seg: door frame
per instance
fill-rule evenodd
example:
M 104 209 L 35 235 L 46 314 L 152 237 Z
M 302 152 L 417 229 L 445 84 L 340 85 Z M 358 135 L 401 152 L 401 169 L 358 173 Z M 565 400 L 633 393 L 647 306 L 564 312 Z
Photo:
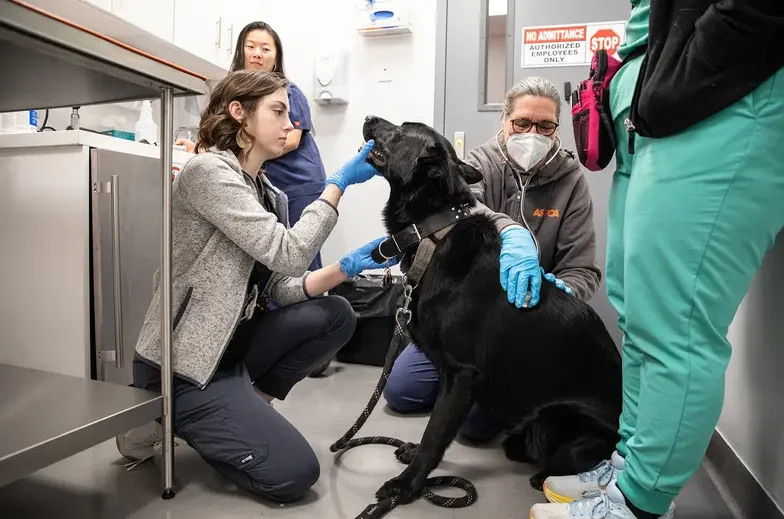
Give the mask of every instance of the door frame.
M 440 133 L 444 135 L 446 119 L 446 95 L 448 16 L 449 0 L 436 0 L 436 38 L 435 61 L 435 89 L 433 127 Z M 479 63 L 477 106 L 477 112 L 485 112 L 502 111 L 503 103 L 485 103 L 486 75 L 485 71 L 487 60 L 487 16 L 483 15 L 479 18 L 480 28 L 480 37 L 479 44 L 481 49 Z M 516 0 L 507 0 L 507 18 L 506 22 L 507 54 L 505 77 L 505 84 L 507 89 L 511 87 L 514 80 L 516 48 L 515 29 L 516 13 L 515 8 Z M 487 13 L 489 0 L 480 0 L 480 13 Z

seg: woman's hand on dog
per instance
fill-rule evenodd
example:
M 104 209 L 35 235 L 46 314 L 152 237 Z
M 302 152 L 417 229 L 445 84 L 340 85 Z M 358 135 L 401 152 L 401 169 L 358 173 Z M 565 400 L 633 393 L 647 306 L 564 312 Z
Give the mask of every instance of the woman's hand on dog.
M 378 247 L 388 237 L 384 236 L 372 241 L 361 247 L 352 251 L 339 260 L 340 270 L 346 274 L 347 278 L 351 278 L 368 269 L 378 269 L 386 267 L 386 263 L 378 263 L 373 260 L 371 256 L 372 251 Z M 389 267 L 398 263 L 398 259 L 391 259 L 389 265 Z
M 335 185 L 344 193 L 349 185 L 362 183 L 379 174 L 375 167 L 366 161 L 368 155 L 374 147 L 374 140 L 369 140 L 354 157 L 344 164 L 339 170 L 328 177 L 326 183 Z
M 517 308 L 532 307 L 538 304 L 542 277 L 536 245 L 529 231 L 520 226 L 509 226 L 501 232 L 502 243 L 500 258 L 500 279 L 501 285 L 507 293 L 509 302 L 515 304 Z

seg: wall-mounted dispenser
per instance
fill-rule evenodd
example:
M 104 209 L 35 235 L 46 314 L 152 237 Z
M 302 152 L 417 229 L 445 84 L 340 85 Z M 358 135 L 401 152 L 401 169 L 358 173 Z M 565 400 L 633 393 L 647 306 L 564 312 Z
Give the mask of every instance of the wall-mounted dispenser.
M 406 0 L 359 0 L 357 7 L 357 32 L 365 36 L 380 36 L 411 33 Z
M 313 101 L 321 105 L 343 105 L 348 103 L 348 62 L 347 51 L 324 51 L 316 56 L 314 70 L 314 84 Z

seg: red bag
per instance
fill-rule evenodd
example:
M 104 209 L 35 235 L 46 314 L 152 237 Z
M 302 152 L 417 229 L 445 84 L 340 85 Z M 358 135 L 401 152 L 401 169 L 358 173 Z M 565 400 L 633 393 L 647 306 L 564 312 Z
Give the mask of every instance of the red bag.
M 573 127 L 578 157 L 582 164 L 591 171 L 600 171 L 610 163 L 616 149 L 616 139 L 609 104 L 610 97 L 609 90 L 611 81 L 623 64 L 621 61 L 611 56 L 604 50 L 599 50 L 594 54 L 588 79 L 581 81 L 571 98 Z

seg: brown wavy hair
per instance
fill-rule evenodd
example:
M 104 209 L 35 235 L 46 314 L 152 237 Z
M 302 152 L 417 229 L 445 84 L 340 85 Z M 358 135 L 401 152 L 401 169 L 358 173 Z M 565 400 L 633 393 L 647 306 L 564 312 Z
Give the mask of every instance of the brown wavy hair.
M 220 150 L 231 150 L 241 161 L 244 156 L 255 144 L 255 139 L 246 130 L 246 120 L 236 121 L 229 112 L 230 103 L 236 100 L 242 105 L 246 118 L 254 114 L 262 98 L 288 86 L 289 82 L 283 74 L 275 72 L 264 72 L 252 70 L 241 70 L 229 74 L 217 84 L 210 97 L 209 103 L 201 117 L 196 147 L 196 153 L 215 147 Z M 237 143 L 238 133 L 242 141 L 249 143 L 243 150 Z

